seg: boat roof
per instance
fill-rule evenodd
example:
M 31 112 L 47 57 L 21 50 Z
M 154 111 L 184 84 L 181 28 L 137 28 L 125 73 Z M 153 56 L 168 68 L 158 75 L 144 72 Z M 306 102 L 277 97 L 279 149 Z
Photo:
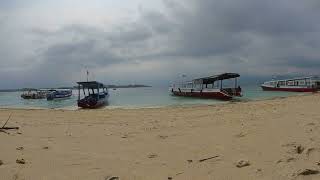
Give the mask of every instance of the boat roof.
M 102 88 L 106 86 L 102 83 L 95 81 L 86 81 L 84 82 L 78 82 L 76 83 L 84 87 L 85 88 Z
M 234 78 L 240 77 L 240 75 L 236 73 L 221 73 L 223 74 L 214 75 L 206 77 L 195 79 L 193 80 L 196 81 L 202 80 L 202 83 L 205 84 L 210 84 L 216 81 L 221 80 L 229 79 Z

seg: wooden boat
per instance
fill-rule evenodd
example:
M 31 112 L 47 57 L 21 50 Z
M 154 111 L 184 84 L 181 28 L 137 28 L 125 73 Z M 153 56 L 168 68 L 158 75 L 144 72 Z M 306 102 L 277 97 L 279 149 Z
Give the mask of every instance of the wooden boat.
M 320 80 L 318 76 L 312 76 L 308 77 L 305 77 L 288 79 L 280 80 L 275 80 L 264 82 L 261 86 L 262 89 L 266 91 L 279 91 L 298 92 L 315 92 L 319 90 L 320 90 Z
M 72 90 L 70 89 L 51 89 L 50 91 L 49 89 L 46 98 L 47 96 L 47 100 L 60 100 L 70 98 L 72 95 Z
M 242 96 L 240 86 L 238 86 L 237 78 L 241 76 L 240 75 L 236 73 L 222 73 L 224 74 L 214 75 L 212 76 L 195 79 L 192 80 L 192 81 L 173 84 L 171 88 L 170 89 L 172 94 L 176 96 L 184 96 L 191 97 L 208 98 L 225 100 L 229 100 L 237 96 Z M 235 87 L 224 87 L 223 82 L 229 79 L 234 79 L 234 83 L 233 86 Z
M 78 102 L 77 100 L 78 107 L 85 108 L 97 108 L 106 105 L 109 95 L 108 90 L 103 84 L 96 81 L 88 81 L 86 82 L 77 82 L 78 86 Z M 81 98 L 81 88 L 83 93 L 83 98 Z
M 35 89 L 27 89 L 21 94 L 21 98 L 26 99 L 42 99 L 46 98 L 47 92 L 47 90 Z

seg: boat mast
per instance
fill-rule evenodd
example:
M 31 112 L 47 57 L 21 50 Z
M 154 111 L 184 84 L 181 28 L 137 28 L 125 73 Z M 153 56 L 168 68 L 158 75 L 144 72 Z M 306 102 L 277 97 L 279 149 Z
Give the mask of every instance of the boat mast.
M 88 81 L 89 72 L 87 68 L 86 73 L 87 76 L 86 77 L 87 79 L 87 83 Z

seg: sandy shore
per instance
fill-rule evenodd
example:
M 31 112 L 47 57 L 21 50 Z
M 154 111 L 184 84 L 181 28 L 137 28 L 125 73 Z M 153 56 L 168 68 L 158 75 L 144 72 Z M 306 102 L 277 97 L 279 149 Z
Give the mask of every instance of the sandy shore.
M 4 123 L 11 112 L 12 116 L 7 126 L 19 126 L 20 130 L 7 130 L 10 134 L 0 132 L 0 159 L 3 163 L 0 167 L 0 180 L 109 180 L 112 176 L 118 177 L 122 180 L 164 180 L 168 179 L 193 180 L 266 179 L 320 179 L 320 174 L 302 175 L 311 173 L 305 169 L 313 170 L 316 174 L 320 167 L 320 94 L 311 95 L 241 103 L 231 103 L 214 106 L 164 108 L 154 109 L 144 109 L 80 110 L 76 111 L 54 110 L 14 110 L 4 109 L 0 110 L 0 125 Z M 250 165 L 239 168 L 236 163 L 240 160 L 248 161 Z M 18 164 L 15 160 L 24 158 L 26 164 Z

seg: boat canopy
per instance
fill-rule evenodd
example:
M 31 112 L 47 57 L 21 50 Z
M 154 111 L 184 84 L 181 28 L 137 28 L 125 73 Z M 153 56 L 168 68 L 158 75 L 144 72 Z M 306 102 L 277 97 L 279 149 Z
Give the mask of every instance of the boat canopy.
M 88 81 L 84 82 L 78 82 L 76 83 L 80 85 L 84 88 L 88 88 L 92 89 L 101 88 L 105 88 L 105 85 L 102 83 L 95 81 Z
M 204 84 L 212 84 L 216 81 L 228 79 L 240 77 L 240 75 L 236 73 L 222 73 L 224 74 L 215 75 L 207 77 L 195 79 L 192 81 L 197 82 L 202 82 Z

